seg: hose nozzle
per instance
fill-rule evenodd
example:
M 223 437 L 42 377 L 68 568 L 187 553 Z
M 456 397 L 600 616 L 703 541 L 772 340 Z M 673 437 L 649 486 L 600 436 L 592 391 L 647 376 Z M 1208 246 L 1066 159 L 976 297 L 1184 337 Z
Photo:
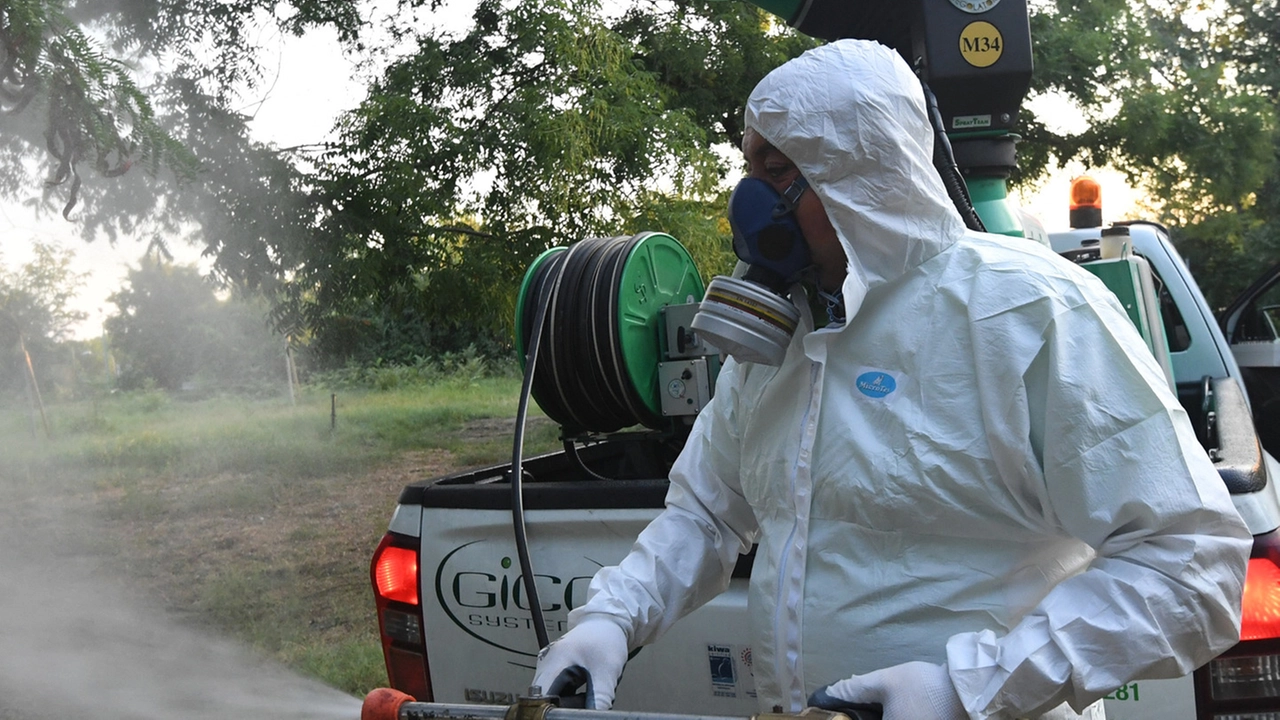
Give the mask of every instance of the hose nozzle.
M 413 697 L 407 694 L 391 688 L 376 688 L 367 694 L 362 706 L 361 720 L 399 720 L 399 710 L 404 703 L 414 701 Z

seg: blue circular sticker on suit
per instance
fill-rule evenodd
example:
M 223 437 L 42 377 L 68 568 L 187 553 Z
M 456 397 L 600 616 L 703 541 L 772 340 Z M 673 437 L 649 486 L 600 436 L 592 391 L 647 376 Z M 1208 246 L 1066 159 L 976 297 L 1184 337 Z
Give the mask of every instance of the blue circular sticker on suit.
M 884 397 L 896 390 L 896 382 L 892 376 L 885 372 L 873 371 L 861 374 L 856 379 L 856 385 L 859 391 L 866 396 L 879 399 Z

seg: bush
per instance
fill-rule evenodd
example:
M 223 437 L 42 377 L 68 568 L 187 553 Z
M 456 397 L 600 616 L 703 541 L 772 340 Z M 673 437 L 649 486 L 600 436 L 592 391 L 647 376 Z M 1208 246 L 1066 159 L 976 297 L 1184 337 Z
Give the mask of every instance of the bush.
M 380 359 L 370 365 L 362 366 L 354 363 L 338 369 L 311 373 L 309 383 L 331 390 L 364 390 L 387 391 L 426 387 L 442 383 L 469 386 L 485 378 L 495 377 L 508 378 L 518 376 L 518 367 L 513 358 L 488 358 L 472 345 L 461 351 L 443 353 L 433 358 L 417 356 L 407 363 L 384 362 Z

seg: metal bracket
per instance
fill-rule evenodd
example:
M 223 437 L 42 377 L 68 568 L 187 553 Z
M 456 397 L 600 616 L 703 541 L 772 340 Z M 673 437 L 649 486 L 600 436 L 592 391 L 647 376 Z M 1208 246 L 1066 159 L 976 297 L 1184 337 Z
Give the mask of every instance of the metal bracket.
M 533 697 L 522 697 L 514 704 L 508 706 L 504 720 L 544 720 L 550 710 L 558 709 L 558 697 L 537 695 Z

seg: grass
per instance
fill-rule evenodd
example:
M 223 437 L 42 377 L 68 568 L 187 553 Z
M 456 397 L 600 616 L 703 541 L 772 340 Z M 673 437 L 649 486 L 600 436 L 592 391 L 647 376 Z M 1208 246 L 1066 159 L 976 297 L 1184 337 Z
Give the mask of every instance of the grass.
M 318 389 L 303 393 L 296 407 L 282 400 L 255 400 L 237 397 L 214 398 L 190 402 L 171 400 L 158 393 L 112 396 L 90 402 L 70 403 L 49 408 L 50 439 L 37 429 L 33 436 L 19 407 L 0 415 L 0 470 L 17 473 L 30 464 L 48 471 L 100 474 L 115 471 L 140 471 L 192 478 L 231 472 L 262 474 L 280 470 L 293 477 L 314 477 L 361 467 L 405 451 L 435 448 L 487 458 L 504 443 L 488 443 L 477 453 L 466 427 L 475 420 L 514 416 L 519 381 L 506 378 L 491 378 L 464 384 L 449 383 L 387 392 L 350 391 L 335 395 Z
M 368 561 L 384 531 L 399 492 L 407 482 L 509 459 L 519 382 L 516 378 L 445 377 L 427 385 L 400 386 L 390 392 L 307 389 L 293 406 L 285 399 L 208 398 L 190 401 L 157 393 L 122 394 L 48 406 L 49 436 L 26 416 L 25 405 L 0 406 L 0 509 L 0 524 L 75 526 L 83 533 L 78 542 L 99 555 L 116 557 L 131 586 L 188 624 L 226 634 L 329 685 L 359 695 L 386 682 L 368 578 Z M 541 421 L 526 433 L 526 454 L 557 448 L 556 427 Z M 59 511 L 77 522 L 48 522 Z

